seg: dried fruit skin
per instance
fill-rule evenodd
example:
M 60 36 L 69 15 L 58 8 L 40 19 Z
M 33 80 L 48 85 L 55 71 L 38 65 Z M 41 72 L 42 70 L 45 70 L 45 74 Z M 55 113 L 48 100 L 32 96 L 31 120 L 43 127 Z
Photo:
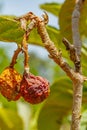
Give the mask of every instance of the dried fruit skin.
M 20 97 L 20 95 L 18 91 L 20 91 L 17 89 L 20 89 L 20 83 L 22 79 L 21 75 L 13 68 L 7 67 L 9 68 L 7 68 L 1 73 L 0 78 L 0 90 L 1 94 L 9 100 L 14 100 L 14 101 L 19 99 Z
M 32 74 L 24 73 L 24 75 L 21 83 L 20 92 L 24 99 L 28 102 L 32 104 L 36 104 L 41 102 L 48 97 L 49 93 L 50 93 L 49 82 L 45 79 L 39 76 L 35 76 Z

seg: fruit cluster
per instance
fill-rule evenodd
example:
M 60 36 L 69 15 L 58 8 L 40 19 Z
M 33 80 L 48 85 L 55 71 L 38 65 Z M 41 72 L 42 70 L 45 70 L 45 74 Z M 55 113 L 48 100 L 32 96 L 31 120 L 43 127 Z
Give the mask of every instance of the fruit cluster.
M 5 97 L 10 101 L 11 100 L 15 101 L 19 99 L 22 96 L 25 100 L 26 101 L 32 104 L 36 104 L 41 102 L 48 97 L 50 91 L 49 86 L 49 82 L 45 79 L 39 76 L 34 76 L 33 74 L 25 72 L 22 77 L 14 68 L 8 67 L 1 73 L 0 78 L 0 90 L 1 94 Z
M 8 67 L 1 73 L 0 78 L 0 93 L 9 100 L 13 100 L 13 101 L 17 100 L 22 96 L 25 100 L 26 101 L 32 104 L 36 104 L 41 102 L 48 97 L 48 96 L 50 92 L 49 83 L 46 79 L 39 76 L 35 76 L 29 72 L 29 67 L 28 63 L 29 61 L 28 46 L 27 41 L 29 37 L 31 31 L 35 25 L 36 22 L 34 20 L 29 23 L 30 22 L 25 20 L 29 20 L 25 18 L 27 17 L 21 17 L 20 19 L 19 17 L 20 24 L 21 22 L 21 27 L 24 31 L 23 39 L 22 41 L 21 48 L 19 45 L 16 51 L 14 53 L 10 66 Z M 24 72 L 23 76 L 18 73 L 14 68 L 15 63 L 16 65 L 16 60 L 18 55 L 20 52 L 24 53 Z M 30 15 L 29 16 L 30 18 Z

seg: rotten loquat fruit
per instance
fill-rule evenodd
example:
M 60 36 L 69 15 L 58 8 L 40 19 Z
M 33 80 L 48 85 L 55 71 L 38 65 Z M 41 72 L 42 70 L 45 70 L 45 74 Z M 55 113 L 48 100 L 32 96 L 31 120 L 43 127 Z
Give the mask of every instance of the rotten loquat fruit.
M 26 73 L 26 71 L 23 76 L 23 77 L 20 88 L 20 92 L 22 96 L 25 100 L 26 101 L 32 104 L 36 104 L 41 102 L 48 97 L 48 96 L 50 92 L 49 83 L 46 79 L 39 76 L 34 76 L 34 75 L 30 73 Z
M 14 100 L 14 101 L 19 99 L 20 97 L 20 92 L 19 94 L 20 87 L 20 83 L 22 79 L 22 76 L 13 68 L 8 67 L 1 73 L 0 78 L 0 90 L 1 94 L 5 97 L 10 101 L 10 100 Z

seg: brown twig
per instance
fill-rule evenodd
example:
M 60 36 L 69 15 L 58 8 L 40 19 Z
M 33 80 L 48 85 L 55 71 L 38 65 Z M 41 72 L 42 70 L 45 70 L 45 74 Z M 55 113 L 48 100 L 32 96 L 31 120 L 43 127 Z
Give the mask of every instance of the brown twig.
M 37 28 L 38 32 L 40 35 L 45 47 L 49 53 L 49 57 L 53 59 L 66 73 L 73 81 L 74 76 L 74 72 L 72 68 L 65 62 L 62 56 L 62 55 L 61 51 L 58 51 L 56 47 L 52 41 L 50 39 L 48 34 L 43 20 L 40 20 L 42 19 L 38 17 L 36 20 L 38 21 Z
M 73 81 L 73 104 L 72 113 L 72 117 L 71 130 L 80 130 L 80 127 L 81 113 L 82 97 L 83 83 L 81 80 L 80 76 L 78 80 L 76 81 L 78 82 Z M 80 13 L 81 7 L 83 3 L 83 0 L 76 0 L 76 4 L 74 10 L 72 14 L 72 32 L 73 40 L 73 44 L 76 49 L 76 52 L 79 59 L 79 62 L 81 59 L 81 51 L 82 43 L 80 38 L 79 27 L 79 23 Z M 79 73 L 79 74 L 82 73 L 81 70 L 81 66 L 80 61 L 77 65 L 78 66 L 75 66 L 76 71 L 80 72 Z
M 26 26 L 27 22 L 24 21 L 26 21 L 25 17 L 24 17 L 20 18 L 20 20 L 22 29 L 26 30 L 25 31 L 25 33 L 23 37 L 22 46 L 22 51 L 23 51 L 25 56 L 23 57 L 25 57 L 24 62 L 24 68 L 27 73 L 29 73 L 29 66 L 28 62 L 29 60 L 28 47 L 27 41 L 31 31 L 34 27 L 35 26 L 35 22 L 33 19 L 26 28 Z M 22 20 L 23 20 L 23 21 L 22 22 Z
M 13 54 L 12 60 L 10 64 L 10 67 L 13 68 L 14 66 L 17 62 L 16 62 L 18 55 L 21 51 L 21 47 L 19 45 L 17 49 L 17 50 L 14 51 L 14 56 Z
M 22 50 L 24 53 L 24 68 L 29 68 L 29 64 L 28 63 L 29 59 L 28 50 L 27 38 L 27 34 L 25 33 L 23 37 L 22 46 Z
M 80 38 L 79 27 L 79 25 L 80 13 L 82 2 L 83 4 L 83 0 L 76 0 L 76 5 L 72 14 L 72 34 L 73 40 L 73 44 L 76 49 L 76 52 L 78 56 L 79 60 L 80 61 L 81 57 L 81 51 L 82 43 Z M 78 70 L 78 72 L 82 72 L 81 71 L 81 66 L 79 61 L 79 64 L 76 66 L 74 67 L 77 67 L 76 70 Z M 79 70 L 77 69 L 78 68 L 79 68 Z M 80 67 L 78 67 L 79 65 Z
M 70 54 L 70 58 L 73 62 L 75 66 L 75 71 L 78 72 L 79 72 L 81 66 L 80 65 L 80 60 L 77 54 L 77 52 L 75 46 L 69 43 L 69 41 L 65 38 L 63 38 L 62 41 L 66 47 L 66 50 L 68 50 Z

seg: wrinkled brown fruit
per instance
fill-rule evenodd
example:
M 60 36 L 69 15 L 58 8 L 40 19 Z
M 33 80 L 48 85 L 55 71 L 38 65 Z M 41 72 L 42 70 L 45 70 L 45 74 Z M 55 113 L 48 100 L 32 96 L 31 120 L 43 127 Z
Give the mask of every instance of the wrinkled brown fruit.
M 36 104 L 41 102 L 48 97 L 49 93 L 50 93 L 49 82 L 45 79 L 39 76 L 35 76 L 32 74 L 24 73 L 24 75 L 21 83 L 20 92 L 24 99 L 28 102 L 32 104 Z
M 7 68 L 1 73 L 0 78 L 0 90 L 1 94 L 9 100 L 14 100 L 14 101 L 19 99 L 20 97 L 19 88 L 20 90 L 20 83 L 22 79 L 22 76 L 14 69 L 9 67 Z

